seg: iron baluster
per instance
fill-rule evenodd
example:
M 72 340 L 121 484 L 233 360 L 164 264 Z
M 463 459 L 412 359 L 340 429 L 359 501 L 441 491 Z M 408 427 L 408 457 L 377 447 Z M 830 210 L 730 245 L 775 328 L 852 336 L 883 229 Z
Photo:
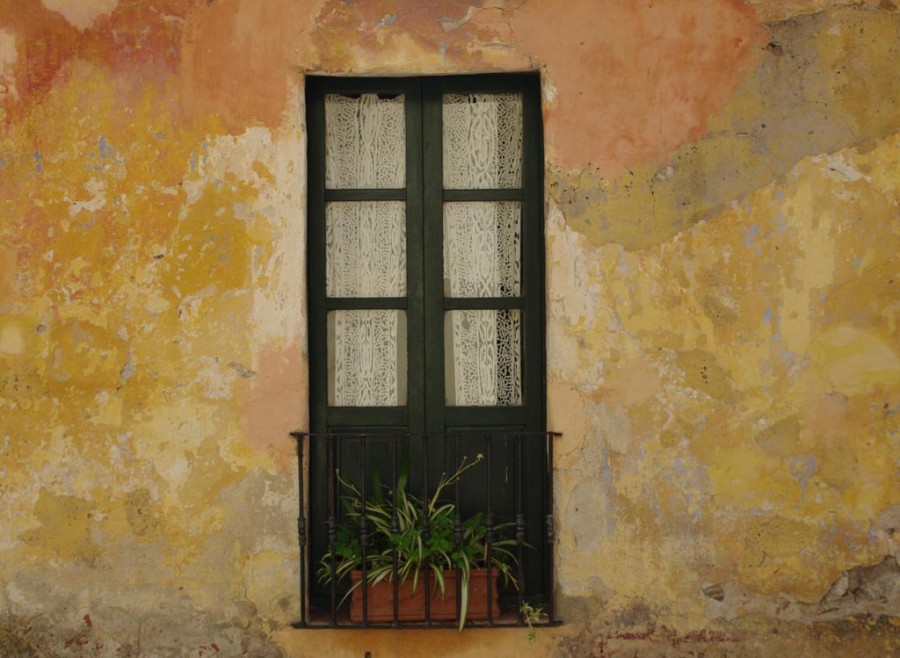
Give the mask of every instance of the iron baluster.
M 460 482 L 457 480 L 454 486 L 455 514 L 453 531 L 455 551 L 459 551 L 462 543 L 462 522 L 460 508 Z M 462 574 L 458 563 L 456 569 L 456 618 L 460 620 L 461 612 L 462 584 Z M 453 463 L 457 468 L 459 464 L 459 449 L 460 437 L 458 432 L 454 438 Z
M 391 463 L 392 499 L 392 506 L 390 526 L 392 538 L 396 538 L 399 533 L 399 524 L 397 512 L 397 493 L 398 479 L 397 456 L 397 435 L 391 435 L 390 442 Z M 396 541 L 393 542 L 392 549 L 392 587 L 393 591 L 392 604 L 393 608 L 392 625 L 395 629 L 399 624 L 399 598 L 398 557 Z
M 522 615 L 525 588 L 524 561 L 525 527 L 523 474 L 522 469 L 522 434 L 517 434 L 515 438 L 515 467 L 514 471 L 515 521 L 515 538 L 517 546 L 517 575 L 518 579 L 517 596 L 517 606 L 519 625 L 524 625 L 523 613 Z
M 360 542 L 361 562 L 362 614 L 362 625 L 365 629 L 368 625 L 368 571 L 367 558 L 368 536 L 368 514 L 366 471 L 367 471 L 366 444 L 367 435 L 363 435 L 360 440 L 360 459 L 361 503 L 359 537 Z
M 554 609 L 554 572 L 553 568 L 554 548 L 553 501 L 553 433 L 547 433 L 546 438 L 545 450 L 546 458 L 546 468 L 547 512 L 545 521 L 547 549 L 548 553 L 544 560 L 547 577 L 547 595 L 548 618 L 551 623 L 555 620 Z
M 428 485 L 428 435 L 424 434 L 422 438 L 422 448 L 423 452 L 422 463 L 422 476 L 423 482 L 422 486 L 423 494 L 422 498 L 423 514 L 422 542 L 426 551 L 428 550 L 431 534 Z M 426 552 L 423 568 L 425 599 L 425 622 L 426 626 L 431 626 L 431 579 L 430 558 Z
M 489 433 L 485 438 L 487 458 L 486 479 L 486 508 L 485 529 L 487 583 L 486 591 L 487 603 L 487 616 L 488 626 L 493 625 L 493 608 L 492 604 L 493 592 L 493 567 L 492 562 L 493 556 L 494 526 L 492 500 L 492 438 Z
M 328 507 L 327 534 L 330 557 L 330 588 L 331 610 L 331 626 L 337 626 L 337 589 L 336 566 L 336 533 L 337 529 L 336 510 L 336 440 L 334 435 L 329 435 L 328 442 Z
M 307 555 L 306 512 L 304 496 L 304 449 L 305 433 L 292 431 L 291 435 L 297 442 L 298 474 L 298 495 L 299 511 L 297 519 L 297 530 L 300 553 L 299 578 L 300 586 L 300 619 L 297 626 L 303 627 L 307 626 L 308 620 L 307 616 L 306 583 Z

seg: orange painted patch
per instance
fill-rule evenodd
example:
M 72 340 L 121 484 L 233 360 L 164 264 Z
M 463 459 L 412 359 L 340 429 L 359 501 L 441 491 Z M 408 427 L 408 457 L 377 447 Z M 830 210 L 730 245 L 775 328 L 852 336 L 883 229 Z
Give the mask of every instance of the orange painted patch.
M 295 38 L 303 33 L 312 20 L 317 2 L 298 3 L 286 0 L 249 1 L 221 0 L 195 11 L 188 20 L 185 32 L 181 69 L 184 107 L 190 115 L 217 114 L 233 132 L 240 132 L 246 126 L 260 123 L 270 126 L 281 124 L 288 94 L 290 52 Z
M 506 46 L 496 27 L 475 19 L 481 13 L 456 0 L 435 0 L 426 3 L 418 0 L 378 0 L 361 3 L 347 3 L 340 0 L 330 0 L 320 13 L 312 38 L 316 48 L 314 68 L 325 71 L 386 72 L 390 74 L 416 74 L 485 71 L 484 45 L 493 42 L 504 50 L 501 61 L 518 56 Z M 500 68 L 508 68 L 501 63 Z
M 60 13 L 48 10 L 39 2 L 24 3 L 19 0 L 0 0 L 0 14 L 3 18 L 5 28 L 16 37 L 18 56 L 11 74 L 18 96 L 2 99 L 0 118 L 6 115 L 6 122 L 11 122 L 44 96 L 70 63 L 77 59 L 100 64 L 114 71 L 131 71 L 135 83 L 150 78 L 160 80 L 175 70 L 180 54 L 183 27 L 188 14 L 196 4 L 198 0 L 154 0 L 150 2 L 122 2 L 110 13 L 96 17 L 89 28 L 82 31 L 67 21 Z
M 31 97 L 47 90 L 62 66 L 73 54 L 77 47 L 78 31 L 59 14 L 46 9 L 38 2 L 23 3 L 19 0 L 0 0 L 0 11 L 4 29 L 15 36 L 18 56 L 11 70 L 11 78 L 17 92 L 17 96 L 0 97 L 0 118 L 5 114 L 7 122 L 11 122 L 23 109 Z
M 79 55 L 91 61 L 102 62 L 112 70 L 134 70 L 143 78 L 159 77 L 176 70 L 181 54 L 182 35 L 187 18 L 197 5 L 198 0 L 153 0 L 149 2 L 120 2 L 112 13 L 99 17 L 90 30 L 86 32 L 81 45 Z
M 566 169 L 593 164 L 603 177 L 613 177 L 630 164 L 662 160 L 679 144 L 705 133 L 707 116 L 721 109 L 742 75 L 752 67 L 765 35 L 756 26 L 752 10 L 732 0 L 699 0 L 690 3 L 676 2 L 637 3 L 632 0 L 618 0 L 600 5 L 594 0 L 570 0 L 562 11 L 553 3 L 527 3 L 509 19 L 519 47 L 545 66 L 548 80 L 555 88 L 557 100 L 546 114 L 546 138 L 552 149 L 548 155 Z

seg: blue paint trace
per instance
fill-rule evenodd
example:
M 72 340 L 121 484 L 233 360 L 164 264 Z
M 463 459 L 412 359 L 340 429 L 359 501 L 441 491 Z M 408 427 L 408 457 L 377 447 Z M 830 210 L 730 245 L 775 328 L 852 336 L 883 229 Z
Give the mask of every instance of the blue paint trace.
M 781 212 L 772 217 L 772 222 L 777 228 L 780 233 L 783 233 L 787 231 L 787 226 L 785 218 Z
M 809 479 L 817 472 L 818 468 L 817 460 L 815 455 L 795 457 L 789 463 L 789 469 L 792 476 L 800 483 L 802 498 L 806 498 L 808 489 Z
M 755 239 L 759 232 L 758 226 L 753 225 L 746 231 L 744 239 L 744 243 L 748 246 L 753 246 Z
M 110 157 L 113 153 L 113 149 L 106 140 L 105 136 L 101 136 L 99 140 L 99 154 L 101 158 L 105 158 Z
M 761 248 L 755 243 L 759 233 L 759 228 L 756 224 L 744 230 L 744 241 L 745 245 L 754 249 L 757 254 L 761 254 Z

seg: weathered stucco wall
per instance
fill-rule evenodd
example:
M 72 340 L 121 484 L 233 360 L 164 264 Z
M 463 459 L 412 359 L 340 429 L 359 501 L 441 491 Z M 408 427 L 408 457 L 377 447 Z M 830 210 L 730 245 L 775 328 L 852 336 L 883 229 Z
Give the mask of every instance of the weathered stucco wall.
M 893 2 L 802 1 L 458 0 L 0 0 L 0 646 L 0 655 L 262 656 L 423 655 L 887 655 L 900 649 L 900 578 L 894 533 L 900 521 L 900 100 L 900 13 Z M 557 452 L 558 597 L 565 624 L 527 643 L 523 632 L 335 633 L 290 630 L 298 611 L 295 468 L 287 433 L 306 424 L 304 72 L 410 74 L 537 69 L 542 72 L 546 145 L 547 354 L 550 427 L 565 433 Z

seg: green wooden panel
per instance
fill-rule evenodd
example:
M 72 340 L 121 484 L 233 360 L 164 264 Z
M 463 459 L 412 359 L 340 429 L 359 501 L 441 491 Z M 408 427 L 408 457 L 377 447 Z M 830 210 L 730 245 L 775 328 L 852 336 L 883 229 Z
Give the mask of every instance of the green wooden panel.
M 518 432 L 541 432 L 545 427 L 545 351 L 543 143 L 539 75 L 527 74 L 458 75 L 420 78 L 351 78 L 307 77 L 308 182 L 307 277 L 308 289 L 311 432 L 337 432 L 346 437 L 333 444 L 332 456 L 325 440 L 314 441 L 310 455 L 310 524 L 313 560 L 324 551 L 323 521 L 328 510 L 326 472 L 330 462 L 357 476 L 364 465 L 358 464 L 360 433 L 379 434 L 372 442 L 372 459 L 385 469 L 389 436 L 403 437 L 401 448 L 410 454 L 415 479 L 433 483 L 442 471 L 450 468 L 456 455 L 453 440 L 422 439 L 421 432 L 461 432 L 462 454 L 479 453 L 486 432 L 492 435 L 493 464 L 478 471 L 483 482 L 491 481 L 494 511 L 508 517 L 514 505 L 509 475 L 513 436 Z M 384 298 L 328 298 L 325 293 L 325 202 L 402 200 L 406 203 L 407 297 Z M 398 407 L 328 407 L 327 402 L 327 311 L 355 309 L 405 309 L 407 324 L 407 406 Z M 442 95 L 449 93 L 519 93 L 523 99 L 523 152 L 522 187 L 513 189 L 443 190 Z M 406 129 L 406 187 L 399 189 L 325 189 L 325 94 L 404 94 Z M 446 407 L 444 385 L 444 312 L 465 309 L 519 309 L 522 317 L 521 331 L 522 405 L 500 407 Z M 445 298 L 443 276 L 443 204 L 462 201 L 517 201 L 521 203 L 521 296 L 509 298 Z M 542 564 L 551 556 L 542 538 L 542 510 L 549 492 L 542 486 L 525 486 L 523 493 L 529 542 L 535 549 L 529 553 L 527 579 L 531 593 L 544 593 Z M 544 440 L 527 440 L 522 453 L 525 482 L 543 482 L 546 448 Z M 476 499 L 479 493 L 477 486 L 465 494 Z

